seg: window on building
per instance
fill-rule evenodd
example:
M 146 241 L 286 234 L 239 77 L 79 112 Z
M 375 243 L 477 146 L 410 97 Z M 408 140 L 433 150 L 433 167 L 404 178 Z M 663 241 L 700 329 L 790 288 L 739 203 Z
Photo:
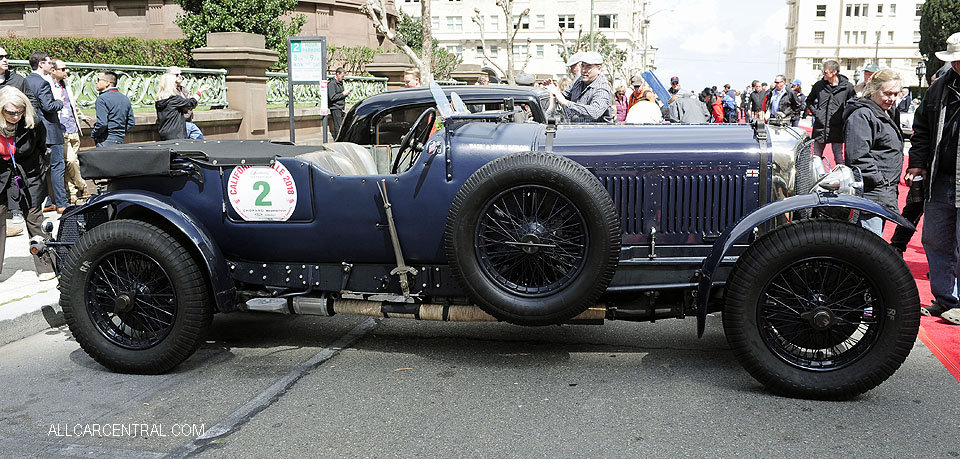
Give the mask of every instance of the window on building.
M 846 7 L 845 16 L 849 17 L 852 16 L 852 11 L 853 5 L 849 4 L 847 4 Z
M 826 18 L 826 13 L 827 5 L 823 4 L 821 5 L 816 5 L 816 10 L 815 17 L 821 18 L 820 17 Z
M 821 71 L 823 66 L 823 58 L 816 58 L 812 60 L 812 69 L 816 71 Z
M 850 31 L 845 31 L 844 34 L 845 43 L 847 44 L 851 44 L 851 35 Z
M 854 16 L 861 16 L 861 6 L 860 4 L 856 4 L 855 6 L 854 4 L 853 15 Z
M 922 13 L 921 12 L 922 8 L 922 4 L 916 4 L 915 16 L 918 18 L 921 17 Z
M 536 28 L 539 29 L 543 29 L 545 26 L 545 15 L 537 15 L 536 18 Z
M 895 16 L 896 14 L 896 4 L 889 4 L 888 13 L 889 16 Z
M 575 29 L 575 20 L 574 22 L 575 16 L 573 15 L 561 15 L 557 18 L 559 18 L 559 28 L 568 29 Z
M 529 29 L 530 25 L 529 20 L 529 16 L 525 16 L 522 18 L 517 18 L 514 22 L 513 27 L 514 25 L 514 29 L 520 28 L 525 30 Z
M 887 39 L 888 43 L 893 43 L 894 41 L 894 31 L 888 31 L 887 34 Z
M 437 16 L 431 16 L 431 26 L 432 30 L 438 30 L 439 28 L 439 17 Z
M 478 45 L 476 48 L 476 52 L 478 57 L 482 57 L 484 53 L 484 49 L 482 45 Z
M 462 31 L 462 16 L 447 16 L 447 31 Z
M 883 4 L 878 4 L 877 7 L 877 11 L 876 15 L 878 16 L 882 16 L 883 12 Z
M 528 45 L 525 44 L 513 45 L 513 52 L 515 57 L 525 58 L 528 52 Z
M 920 39 L 921 39 L 920 32 L 918 31 L 914 31 L 913 34 L 913 42 L 915 43 L 919 43 Z
M 822 31 L 815 31 L 814 34 L 814 43 L 817 44 L 823 44 L 824 42 L 824 37 L 825 33 Z
M 597 15 L 597 25 L 599 29 L 609 29 L 616 28 L 616 14 L 608 14 L 606 15 Z
M 866 31 L 860 31 L 860 43 L 867 44 L 866 33 Z
M 490 16 L 490 22 L 489 20 L 488 30 L 494 32 L 498 32 L 499 30 L 499 17 L 497 16 Z
M 862 67 L 863 63 L 863 59 L 855 59 L 851 58 L 849 59 L 845 59 L 845 66 L 849 71 L 853 71 Z
M 498 53 L 499 47 L 496 45 L 491 45 L 490 48 L 489 53 L 491 58 L 496 58 L 498 57 Z
M 456 55 L 457 57 L 461 57 L 462 53 L 462 49 L 461 45 L 457 44 L 458 45 L 448 45 L 446 46 L 446 50 L 450 53 Z

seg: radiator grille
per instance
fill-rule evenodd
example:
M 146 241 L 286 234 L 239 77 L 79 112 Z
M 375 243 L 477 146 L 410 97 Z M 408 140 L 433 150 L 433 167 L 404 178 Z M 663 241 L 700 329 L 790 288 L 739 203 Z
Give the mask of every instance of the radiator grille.
M 659 189 L 661 215 L 660 220 L 660 231 L 666 233 L 697 233 L 707 235 L 716 235 L 721 233 L 741 217 L 744 210 L 744 177 L 739 175 L 725 174 L 707 174 L 703 175 L 678 175 L 661 177 L 659 181 Z
M 670 175 L 660 173 L 600 175 L 600 180 L 612 198 L 619 215 L 623 234 L 646 234 L 652 225 L 662 234 L 685 234 L 718 235 L 742 216 L 745 208 L 745 177 L 740 173 L 710 171 L 706 172 L 696 171 Z

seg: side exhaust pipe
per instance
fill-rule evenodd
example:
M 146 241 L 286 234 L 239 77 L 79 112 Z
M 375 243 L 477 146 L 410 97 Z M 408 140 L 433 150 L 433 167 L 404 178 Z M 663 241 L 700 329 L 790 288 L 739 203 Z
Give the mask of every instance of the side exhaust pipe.
M 280 298 L 255 298 L 242 305 L 240 310 L 299 314 L 306 315 L 331 316 L 339 314 L 359 315 L 386 318 L 403 318 L 419 320 L 460 322 L 497 322 L 496 318 L 490 315 L 475 305 L 457 305 L 400 303 L 354 299 L 336 299 L 326 296 L 315 297 L 299 296 L 288 300 Z M 599 305 L 592 307 L 565 323 L 574 324 L 602 324 L 607 313 L 605 305 Z

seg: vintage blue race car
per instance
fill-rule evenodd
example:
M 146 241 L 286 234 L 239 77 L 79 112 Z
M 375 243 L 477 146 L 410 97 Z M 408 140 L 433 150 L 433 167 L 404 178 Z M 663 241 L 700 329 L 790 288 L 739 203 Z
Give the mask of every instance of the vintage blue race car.
M 772 391 L 800 397 L 848 398 L 875 387 L 899 368 L 914 344 L 919 324 L 919 297 L 911 273 L 898 254 L 881 239 L 854 223 L 861 213 L 875 214 L 904 226 L 909 222 L 858 196 L 857 172 L 842 166 L 826 174 L 812 166 L 806 134 L 790 127 L 766 125 L 562 125 L 516 121 L 511 111 L 470 112 L 458 96 L 436 89 L 433 105 L 423 110 L 397 145 L 361 145 L 341 141 L 313 147 L 255 141 L 173 141 L 92 149 L 81 155 L 84 177 L 107 179 L 102 193 L 63 214 L 56 236 L 35 249 L 53 254 L 60 277 L 61 303 L 69 328 L 83 349 L 105 367 L 119 372 L 164 373 L 189 357 L 203 341 L 215 313 L 255 310 L 291 314 L 352 314 L 448 321 L 502 321 L 521 325 L 600 324 L 607 320 L 649 321 L 694 315 L 702 335 L 707 314 L 720 311 L 731 348 L 748 371 Z

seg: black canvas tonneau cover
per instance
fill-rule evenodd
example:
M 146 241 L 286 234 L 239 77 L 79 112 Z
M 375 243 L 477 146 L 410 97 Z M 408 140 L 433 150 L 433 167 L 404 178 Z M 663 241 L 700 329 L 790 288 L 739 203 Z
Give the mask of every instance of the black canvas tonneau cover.
M 255 140 L 170 140 L 141 144 L 125 144 L 108 146 L 82 151 L 78 154 L 82 176 L 91 179 L 143 176 L 170 175 L 172 159 L 181 158 L 208 165 L 222 166 L 249 165 L 269 165 L 275 157 L 290 157 L 318 150 L 316 146 L 299 146 Z

